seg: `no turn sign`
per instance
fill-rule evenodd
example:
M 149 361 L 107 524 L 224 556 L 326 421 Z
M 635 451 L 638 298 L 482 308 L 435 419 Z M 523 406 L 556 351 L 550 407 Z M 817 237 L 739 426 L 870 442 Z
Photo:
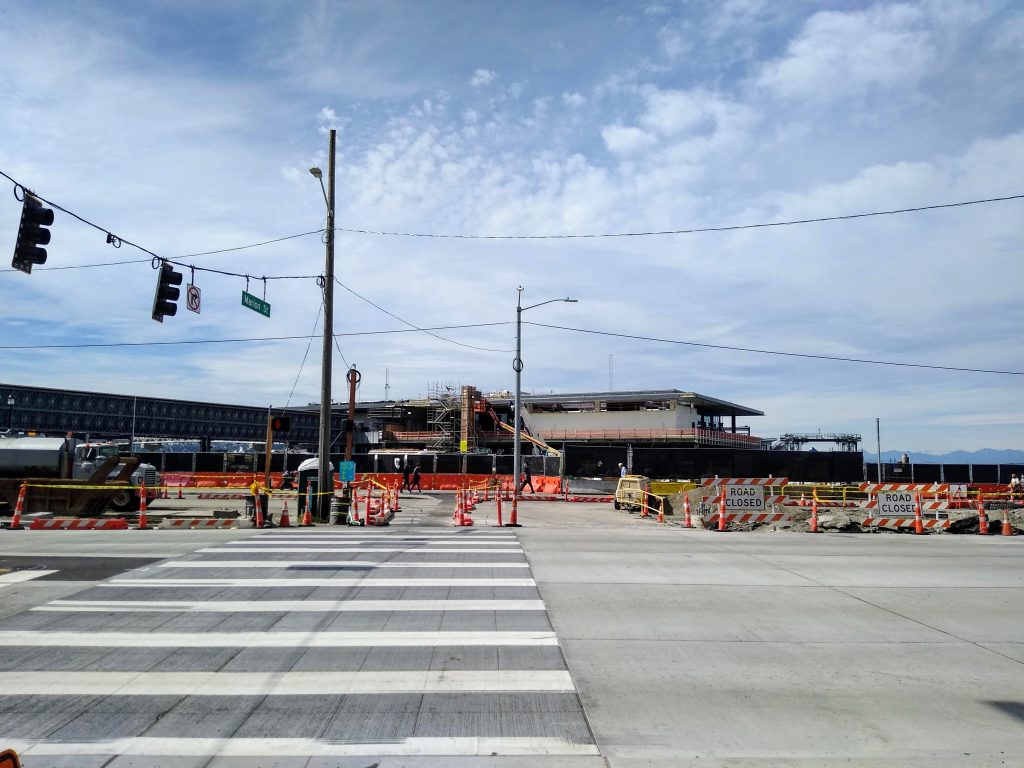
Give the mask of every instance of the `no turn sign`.
M 186 303 L 188 309 L 196 313 L 200 313 L 201 301 L 201 292 L 199 287 L 191 283 L 187 285 L 186 296 L 187 298 Z

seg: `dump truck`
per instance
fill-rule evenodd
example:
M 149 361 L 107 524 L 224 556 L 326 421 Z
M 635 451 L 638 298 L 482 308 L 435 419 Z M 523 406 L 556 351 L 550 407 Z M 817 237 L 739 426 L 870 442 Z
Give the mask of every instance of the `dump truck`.
M 145 484 L 147 499 L 155 498 L 162 481 L 154 465 L 141 463 L 136 457 L 121 457 L 116 445 L 109 443 L 84 442 L 70 436 L 65 438 L 9 436 L 0 436 L 0 514 L 12 514 L 22 484 L 29 485 L 24 513 L 45 512 L 69 516 L 99 516 L 109 507 L 117 511 L 134 511 L 140 507 L 140 489 Z

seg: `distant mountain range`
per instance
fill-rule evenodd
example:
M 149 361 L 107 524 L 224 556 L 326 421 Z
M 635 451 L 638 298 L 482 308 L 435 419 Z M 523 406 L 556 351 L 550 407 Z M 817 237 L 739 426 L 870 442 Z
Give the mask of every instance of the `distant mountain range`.
M 941 454 L 906 451 L 911 463 L 918 464 L 1017 464 L 1024 465 L 1024 450 L 996 449 L 990 449 L 986 448 L 975 451 L 957 451 Z M 882 461 L 887 463 L 900 460 L 904 451 L 882 451 Z M 874 463 L 876 459 L 876 453 L 864 451 L 864 462 Z

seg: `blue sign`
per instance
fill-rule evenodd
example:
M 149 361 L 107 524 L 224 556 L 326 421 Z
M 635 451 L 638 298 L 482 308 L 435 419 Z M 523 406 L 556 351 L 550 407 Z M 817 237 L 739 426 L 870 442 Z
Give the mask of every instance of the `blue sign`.
M 341 461 L 339 464 L 338 478 L 340 483 L 354 482 L 356 473 L 355 462 L 351 461 Z

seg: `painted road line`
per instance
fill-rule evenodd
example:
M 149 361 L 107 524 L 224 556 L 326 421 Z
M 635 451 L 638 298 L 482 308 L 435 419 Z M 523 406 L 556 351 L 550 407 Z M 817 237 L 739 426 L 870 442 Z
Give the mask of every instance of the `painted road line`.
M 431 548 L 439 546 L 484 547 L 518 546 L 519 542 L 514 539 L 486 540 L 447 540 L 420 541 L 414 540 L 374 539 L 370 540 L 362 539 L 316 537 L 297 536 L 293 537 L 281 537 L 269 540 L 258 536 L 251 539 L 227 542 L 223 542 L 221 546 L 236 547 L 242 549 L 254 546 L 283 546 L 301 544 L 318 544 L 324 546 L 337 544 L 360 545 L 399 545 L 422 548 Z
M 408 693 L 522 692 L 559 692 L 576 691 L 567 670 L 472 670 L 263 672 L 129 672 L 106 670 L 102 671 L 0 671 L 0 689 L 5 695 L 40 696 L 245 696 L 354 695 Z
M 354 544 L 389 543 L 421 543 L 429 545 L 440 543 L 482 544 L 489 543 L 499 544 L 503 543 L 515 544 L 519 541 L 513 536 L 441 536 L 431 537 L 384 535 L 373 538 L 354 538 L 350 535 L 340 535 L 328 534 L 320 535 L 299 533 L 272 536 L 268 535 L 259 535 L 252 538 L 228 542 L 227 544 L 241 544 L 278 542 L 285 543 L 297 541 L 303 542 L 316 541 L 342 541 Z
M 350 647 L 555 646 L 558 642 L 554 631 L 415 631 L 291 632 L 207 632 L 185 633 L 150 632 L 117 632 L 12 630 L 0 632 L 0 647 L 22 646 L 37 647 L 147 647 L 151 648 L 252 647 Z
M 600 753 L 595 745 L 578 743 L 555 737 L 419 737 L 364 743 L 293 738 L 168 738 L 134 737 L 106 741 L 64 742 L 8 739 L 4 745 L 15 750 L 22 758 L 42 756 L 99 756 L 112 755 L 166 757 L 231 757 L 254 758 L 271 756 L 275 759 L 282 757 L 323 757 L 490 756 L 596 756 Z
M 101 587 L 153 588 L 204 587 L 251 587 L 274 588 L 313 587 L 336 587 L 340 588 L 363 587 L 536 587 L 536 581 L 531 578 L 514 579 L 488 578 L 470 579 L 438 578 L 404 579 L 367 577 L 363 578 L 286 578 L 275 576 L 264 578 L 237 578 L 188 579 L 180 578 L 116 579 L 95 585 Z
M 478 600 L 464 599 L 434 600 L 414 600 L 276 600 L 254 601 L 100 601 L 58 600 L 30 609 L 34 611 L 69 612 L 215 612 L 238 613 L 271 612 L 345 612 L 498 611 L 544 611 L 545 607 L 542 600 L 506 599 Z
M 326 561 L 304 560 L 271 561 L 265 560 L 182 561 L 160 562 L 155 567 L 164 568 L 245 568 L 249 569 L 264 568 L 280 569 L 297 568 L 350 568 L 357 567 L 361 569 L 396 568 L 529 568 L 528 563 L 520 562 L 391 562 L 348 560 L 332 560 Z
M 21 571 L 16 571 L 0 574 L 0 588 L 12 585 L 12 584 L 21 583 L 59 572 L 56 570 L 23 570 Z
M 523 554 L 523 550 L 519 548 L 497 549 L 470 548 L 458 549 L 387 548 L 361 547 L 259 547 L 244 547 L 245 554 L 256 553 L 264 554 L 277 553 L 337 553 L 341 554 L 398 553 L 451 554 Z M 224 553 L 241 554 L 240 549 L 232 547 L 210 547 L 196 550 L 197 553 Z

